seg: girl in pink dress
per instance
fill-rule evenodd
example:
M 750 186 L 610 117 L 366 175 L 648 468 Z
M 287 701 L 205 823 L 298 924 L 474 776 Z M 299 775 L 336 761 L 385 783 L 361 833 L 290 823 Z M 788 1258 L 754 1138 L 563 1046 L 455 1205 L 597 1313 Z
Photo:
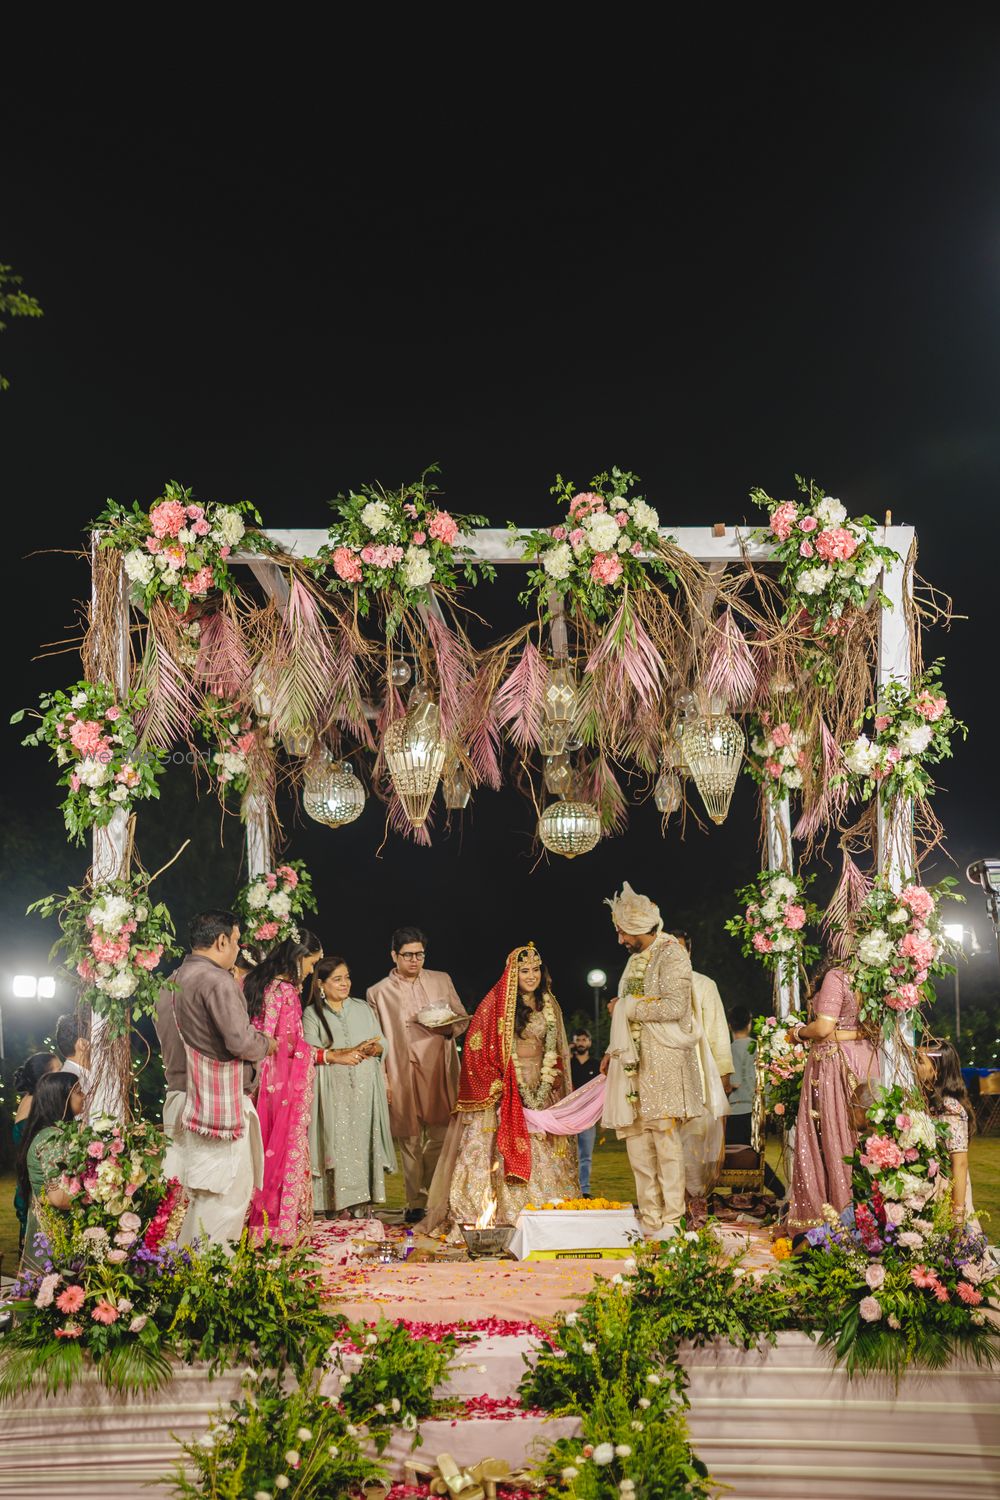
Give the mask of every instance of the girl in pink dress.
M 313 1087 L 313 1050 L 303 1037 L 300 988 L 322 956 L 322 946 L 312 933 L 302 931 L 298 940 L 290 939 L 281 944 L 245 977 L 244 990 L 252 1023 L 279 1043 L 278 1050 L 263 1061 L 256 1105 L 260 1123 L 264 1155 L 264 1182 L 251 1201 L 247 1224 L 256 1240 L 266 1233 L 284 1245 L 294 1242 L 312 1223 L 312 1183 L 308 1139 Z
M 944 1041 L 917 1049 L 916 1055 L 916 1075 L 932 1118 L 945 1123 L 947 1130 L 948 1169 L 939 1174 L 936 1196 L 950 1194 L 953 1217 L 956 1225 L 964 1224 L 975 1234 L 982 1232 L 974 1215 L 971 1182 L 968 1167 L 970 1129 L 975 1129 L 975 1117 L 966 1089 L 957 1052 L 949 1043 Z
M 880 1063 L 876 1048 L 860 1027 L 857 998 L 843 969 L 831 966 L 810 1001 L 811 1022 L 796 1028 L 793 1039 L 810 1043 L 797 1119 L 788 1228 L 796 1234 L 823 1222 L 823 1206 L 828 1203 L 839 1213 L 852 1202 L 852 1159 L 858 1139 L 858 1121 L 874 1100 L 874 1088 L 880 1083 Z

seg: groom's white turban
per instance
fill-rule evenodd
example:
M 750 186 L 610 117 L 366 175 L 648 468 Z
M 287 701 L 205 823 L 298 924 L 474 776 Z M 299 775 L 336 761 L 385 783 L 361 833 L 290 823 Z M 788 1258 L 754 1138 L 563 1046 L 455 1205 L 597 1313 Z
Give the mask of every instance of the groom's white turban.
M 605 904 L 609 905 L 615 925 L 628 935 L 640 935 L 648 933 L 654 929 L 661 931 L 663 924 L 659 908 L 648 898 L 633 891 L 626 881 L 620 894 L 606 900 Z

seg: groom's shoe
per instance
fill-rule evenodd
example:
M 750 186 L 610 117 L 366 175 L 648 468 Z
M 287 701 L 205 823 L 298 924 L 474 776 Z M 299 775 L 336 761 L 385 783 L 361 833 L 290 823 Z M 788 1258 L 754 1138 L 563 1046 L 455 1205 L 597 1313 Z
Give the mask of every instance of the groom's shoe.
M 403 1218 L 407 1224 L 418 1223 L 425 1215 L 425 1209 L 415 1208 L 417 1209 L 407 1209 Z

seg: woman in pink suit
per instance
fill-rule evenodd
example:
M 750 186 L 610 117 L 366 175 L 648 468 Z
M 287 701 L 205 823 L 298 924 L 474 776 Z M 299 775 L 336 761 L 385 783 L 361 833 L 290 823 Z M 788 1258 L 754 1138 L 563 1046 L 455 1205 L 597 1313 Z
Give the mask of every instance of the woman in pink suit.
M 308 1142 L 313 1086 L 313 1050 L 303 1037 L 301 987 L 323 955 L 321 945 L 311 932 L 301 931 L 298 938 L 284 941 L 247 975 L 243 985 L 252 1024 L 278 1041 L 278 1049 L 262 1063 L 256 1106 L 260 1122 L 264 1156 L 264 1182 L 251 1201 L 248 1224 L 257 1240 L 266 1232 L 285 1245 L 299 1238 L 312 1222 L 312 1182 Z

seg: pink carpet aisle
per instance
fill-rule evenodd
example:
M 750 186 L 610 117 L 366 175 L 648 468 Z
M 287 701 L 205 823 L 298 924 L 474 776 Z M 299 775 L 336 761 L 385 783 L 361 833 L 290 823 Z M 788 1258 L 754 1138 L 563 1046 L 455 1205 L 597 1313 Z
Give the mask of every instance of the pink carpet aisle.
M 1000 1495 L 1000 1375 L 960 1366 L 935 1375 L 907 1378 L 896 1392 L 888 1381 L 851 1381 L 803 1334 L 782 1334 L 774 1347 L 748 1352 L 723 1346 L 689 1352 L 690 1427 L 696 1450 L 732 1500 L 805 1496 L 873 1500 L 952 1500 Z M 525 1362 L 544 1337 L 544 1321 L 580 1302 L 596 1276 L 613 1276 L 623 1269 L 617 1260 L 520 1263 L 505 1261 L 364 1265 L 352 1227 L 324 1224 L 315 1235 L 327 1293 L 351 1319 L 401 1318 L 425 1336 L 459 1324 L 464 1338 L 449 1380 L 436 1394 L 465 1403 L 460 1415 L 422 1423 L 420 1457 L 448 1451 L 463 1465 L 491 1456 L 520 1466 L 540 1438 L 573 1434 L 579 1429 L 572 1419 L 554 1421 L 522 1408 L 515 1393 Z M 116 1500 L 169 1494 L 154 1482 L 169 1470 L 177 1452 L 171 1434 L 194 1439 L 206 1430 L 210 1414 L 239 1390 L 238 1372 L 210 1383 L 199 1370 L 180 1368 L 170 1387 L 149 1401 L 124 1403 L 91 1381 L 60 1400 L 26 1399 L 17 1407 L 0 1408 L 0 1496 Z M 750 1271 L 772 1264 L 766 1235 L 750 1226 L 726 1231 L 727 1246 L 746 1250 Z M 393 1476 L 402 1481 L 410 1436 L 399 1433 L 387 1453 Z M 339 1389 L 336 1376 L 327 1383 L 331 1396 Z

